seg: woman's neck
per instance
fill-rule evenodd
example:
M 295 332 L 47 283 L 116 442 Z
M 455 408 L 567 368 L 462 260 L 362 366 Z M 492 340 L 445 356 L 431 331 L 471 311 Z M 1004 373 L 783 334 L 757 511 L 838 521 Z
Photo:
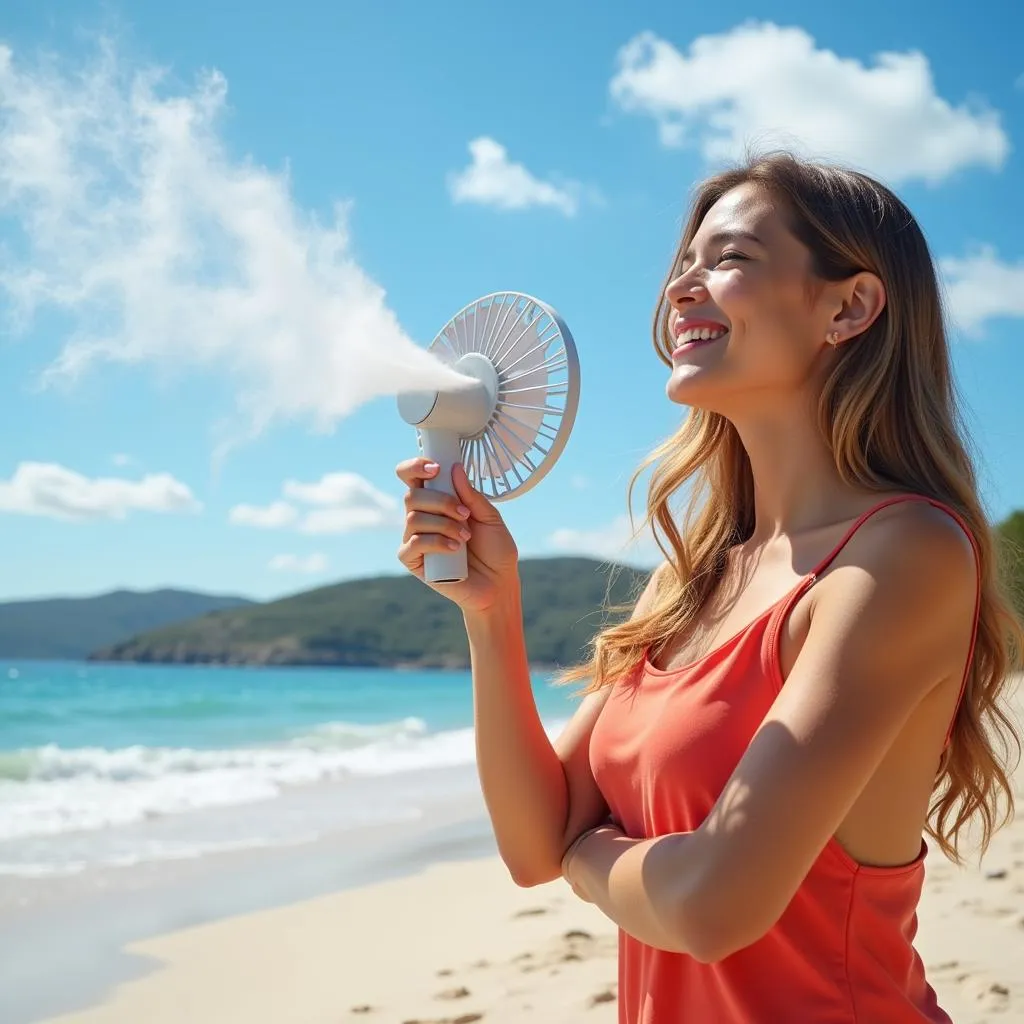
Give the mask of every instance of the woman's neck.
M 832 455 L 813 418 L 797 407 L 774 414 L 740 417 L 732 421 L 749 458 L 754 486 L 755 523 L 750 542 L 756 547 L 782 535 L 789 536 L 844 520 L 857 514 L 867 492 L 842 480 Z

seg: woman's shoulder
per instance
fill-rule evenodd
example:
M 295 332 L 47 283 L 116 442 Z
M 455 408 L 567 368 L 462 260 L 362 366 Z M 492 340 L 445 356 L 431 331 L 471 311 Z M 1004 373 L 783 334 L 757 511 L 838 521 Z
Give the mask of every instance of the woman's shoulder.
M 904 575 L 910 573 L 929 585 L 973 585 L 977 572 L 975 542 L 966 523 L 947 504 L 914 495 L 894 495 L 890 503 L 868 517 L 850 539 L 836 563 L 858 566 L 881 581 L 895 574 Z
M 917 641 L 940 648 L 952 641 L 951 656 L 955 655 L 960 631 L 972 620 L 976 606 L 978 567 L 973 542 L 956 516 L 944 506 L 923 499 L 892 503 L 862 523 L 815 587 L 812 619 L 819 614 L 850 644 L 857 647 L 894 650 L 902 646 L 913 647 Z

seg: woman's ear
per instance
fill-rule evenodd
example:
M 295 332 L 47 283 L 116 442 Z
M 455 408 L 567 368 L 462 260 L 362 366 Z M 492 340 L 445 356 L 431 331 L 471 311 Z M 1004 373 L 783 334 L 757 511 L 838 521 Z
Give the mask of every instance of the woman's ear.
M 830 325 L 829 332 L 838 334 L 838 344 L 849 342 L 860 336 L 874 323 L 885 307 L 887 299 L 884 285 L 878 275 L 865 271 L 837 283 L 839 308 Z

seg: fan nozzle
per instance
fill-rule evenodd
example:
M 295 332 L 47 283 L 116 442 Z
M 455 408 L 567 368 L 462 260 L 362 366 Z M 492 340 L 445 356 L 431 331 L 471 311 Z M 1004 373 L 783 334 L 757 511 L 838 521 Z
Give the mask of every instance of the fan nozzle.
M 424 456 L 440 465 L 435 477 L 425 483 L 425 487 L 453 494 L 452 471 L 456 463 L 462 461 L 461 439 L 471 439 L 482 435 L 493 416 L 497 402 L 498 388 L 498 373 L 490 359 L 480 353 L 467 353 L 452 366 L 465 380 L 450 388 L 406 393 L 398 397 L 399 412 L 403 419 L 419 429 Z M 425 556 L 425 579 L 430 583 L 457 582 L 467 579 L 467 549 L 463 544 L 459 551 L 451 553 L 430 553 Z
M 453 432 L 460 437 L 469 438 L 476 437 L 485 429 L 495 411 L 498 389 L 498 374 L 490 359 L 479 353 L 469 353 L 460 358 L 451 367 L 465 379 L 458 384 L 445 389 L 411 392 L 398 396 L 399 413 L 406 422 L 423 430 L 440 430 Z

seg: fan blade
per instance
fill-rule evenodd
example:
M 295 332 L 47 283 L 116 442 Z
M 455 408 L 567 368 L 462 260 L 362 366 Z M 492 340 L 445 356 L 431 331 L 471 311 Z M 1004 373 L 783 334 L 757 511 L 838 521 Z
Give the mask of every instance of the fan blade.
M 515 387 L 545 387 L 549 384 L 546 362 L 548 350 L 560 340 L 557 333 L 551 338 L 552 319 L 537 309 L 517 330 L 514 341 L 503 354 L 498 367 L 500 381 L 506 367 L 516 378 Z M 514 434 L 506 430 L 501 432 L 501 444 L 496 445 L 496 454 L 502 473 L 511 471 L 517 460 L 521 460 L 533 446 L 540 432 L 545 415 L 545 407 L 540 402 L 529 408 L 517 407 L 514 412 L 517 422 Z M 498 411 L 503 407 L 502 391 L 499 383 Z

